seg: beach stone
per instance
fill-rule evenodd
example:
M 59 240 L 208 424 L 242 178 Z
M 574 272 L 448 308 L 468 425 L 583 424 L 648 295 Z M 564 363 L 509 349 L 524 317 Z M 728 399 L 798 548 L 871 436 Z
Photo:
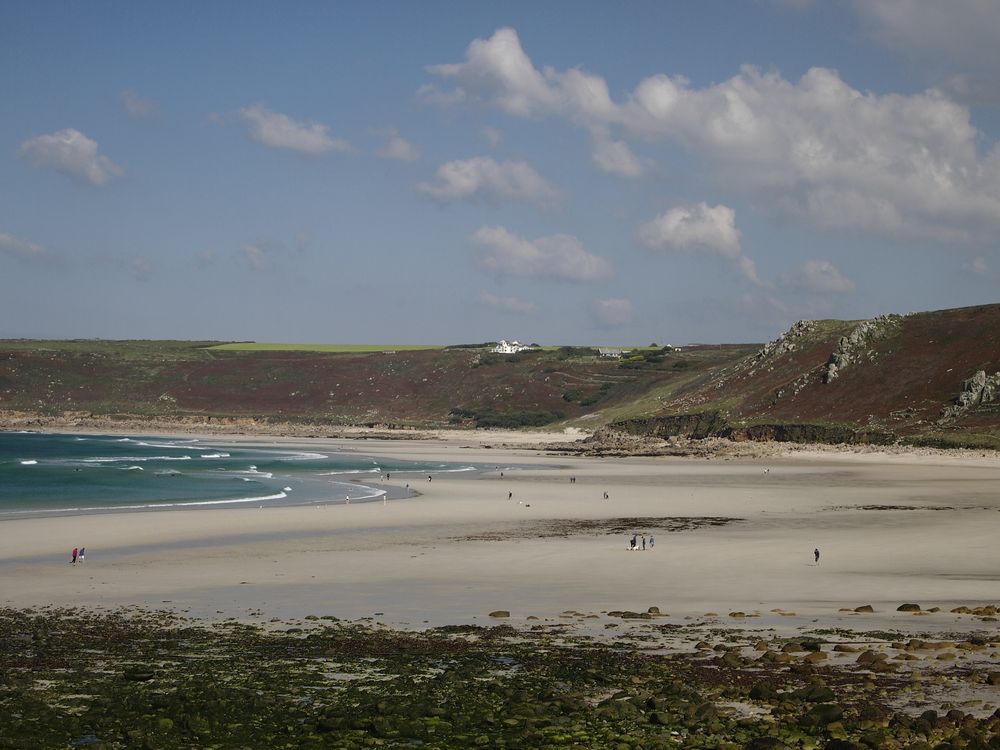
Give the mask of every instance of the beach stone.
M 987 674 L 986 681 L 987 684 L 993 686 L 1000 686 L 1000 672 L 991 672 Z
M 847 644 L 837 644 L 833 647 L 833 651 L 841 653 L 857 653 L 860 649 L 857 647 Z
M 869 665 L 877 661 L 884 660 L 888 657 L 885 654 L 876 652 L 869 649 L 859 655 L 856 660 L 856 663 L 864 665 Z
M 874 608 L 870 605 L 863 605 L 855 608 L 854 607 L 854 611 L 860 613 L 874 613 Z
M 824 652 L 818 651 L 808 653 L 804 658 L 803 661 L 807 663 L 812 664 L 818 663 L 826 660 L 829 656 Z
M 720 663 L 726 666 L 736 668 L 742 666 L 742 660 L 739 655 L 732 651 L 727 651 L 719 660 Z
M 845 740 L 839 739 L 830 739 L 824 746 L 825 750 L 862 750 L 862 746 L 858 744 Z
M 507 610 L 495 610 L 489 613 L 489 617 L 498 618 L 509 618 L 511 613 Z
M 794 691 L 791 695 L 799 700 L 816 703 L 827 703 L 836 699 L 836 695 L 829 687 L 822 685 L 810 685 Z
M 749 697 L 753 700 L 758 700 L 771 702 L 777 699 L 779 694 L 775 688 L 767 683 L 757 683 L 749 690 Z
M 776 737 L 759 737 L 751 740 L 744 746 L 744 750 L 787 750 L 788 746 Z
M 915 603 L 904 603 L 899 606 L 896 611 L 903 612 L 916 612 L 921 611 L 921 606 Z
M 877 673 L 885 673 L 894 672 L 898 669 L 898 665 L 888 661 L 884 658 L 883 658 L 868 665 L 868 669 Z
M 841 719 L 844 713 L 842 708 L 838 704 L 826 703 L 813 706 L 800 720 L 803 725 L 811 727 L 826 726 Z
M 647 609 L 647 613 L 651 614 L 652 615 L 657 615 L 661 614 L 659 607 L 655 606 L 651 606 Z
M 788 663 L 792 661 L 793 657 L 789 653 L 770 651 L 770 650 L 763 653 L 758 660 L 769 663 Z
M 985 650 L 985 645 L 976 643 L 969 641 L 963 641 L 956 644 L 956 648 L 961 650 L 972 651 Z

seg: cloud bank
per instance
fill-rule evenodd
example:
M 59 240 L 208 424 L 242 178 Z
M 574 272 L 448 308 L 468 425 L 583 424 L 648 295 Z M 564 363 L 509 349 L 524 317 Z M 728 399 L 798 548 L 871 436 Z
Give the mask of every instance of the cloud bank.
M 795 81 L 747 65 L 728 80 L 698 88 L 682 77 L 659 74 L 647 77 L 616 102 L 603 78 L 579 69 L 537 68 L 521 47 L 516 31 L 506 28 L 470 44 L 463 62 L 430 66 L 427 71 L 453 86 L 447 91 L 433 90 L 431 98 L 456 103 L 474 102 L 495 107 L 515 117 L 558 117 L 597 134 L 614 131 L 650 141 L 663 140 L 680 144 L 704 160 L 717 183 L 750 196 L 772 214 L 791 217 L 820 228 L 865 230 L 900 237 L 929 237 L 940 240 L 983 239 L 1000 227 L 1000 150 L 995 143 L 982 153 L 982 136 L 971 123 L 968 109 L 934 89 L 910 95 L 865 93 L 848 85 L 834 70 L 816 67 Z M 622 150 L 608 147 L 616 141 L 595 139 L 594 161 L 609 171 L 636 172 Z M 915 6 L 919 3 L 897 0 L 896 5 Z

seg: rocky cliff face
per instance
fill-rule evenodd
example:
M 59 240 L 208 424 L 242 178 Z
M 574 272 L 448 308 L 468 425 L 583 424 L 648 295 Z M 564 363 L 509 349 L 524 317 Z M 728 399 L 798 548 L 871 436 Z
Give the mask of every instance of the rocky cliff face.
M 822 383 L 828 383 L 838 378 L 843 370 L 850 365 L 866 359 L 871 360 L 876 356 L 871 344 L 894 333 L 899 329 L 904 316 L 896 315 L 883 315 L 872 319 L 863 321 L 848 335 L 840 338 L 836 349 L 832 352 L 822 375 Z
M 942 409 L 940 423 L 946 424 L 966 414 L 975 407 L 1000 402 L 1000 371 L 989 377 L 984 370 L 979 370 L 973 376 L 962 383 L 962 390 L 953 405 L 949 405 Z

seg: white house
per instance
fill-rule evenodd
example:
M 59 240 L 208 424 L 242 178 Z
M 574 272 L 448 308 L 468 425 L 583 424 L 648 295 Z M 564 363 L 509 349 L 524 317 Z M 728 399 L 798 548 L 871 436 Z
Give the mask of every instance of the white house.
M 494 353 L 511 354 L 530 349 L 530 346 L 522 345 L 516 340 L 509 342 L 505 340 L 501 340 L 491 351 Z

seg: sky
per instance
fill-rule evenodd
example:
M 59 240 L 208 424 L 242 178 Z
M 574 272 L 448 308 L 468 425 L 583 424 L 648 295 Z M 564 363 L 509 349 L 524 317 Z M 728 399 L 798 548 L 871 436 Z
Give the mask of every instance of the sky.
M 636 345 L 767 341 L 799 319 L 850 318 L 1000 302 L 1000 0 L 720 0 L 468 2 L 65 2 L 8 0 L 0 4 L 0 338 L 122 338 L 409 344 L 471 343 L 505 338 L 544 344 Z

